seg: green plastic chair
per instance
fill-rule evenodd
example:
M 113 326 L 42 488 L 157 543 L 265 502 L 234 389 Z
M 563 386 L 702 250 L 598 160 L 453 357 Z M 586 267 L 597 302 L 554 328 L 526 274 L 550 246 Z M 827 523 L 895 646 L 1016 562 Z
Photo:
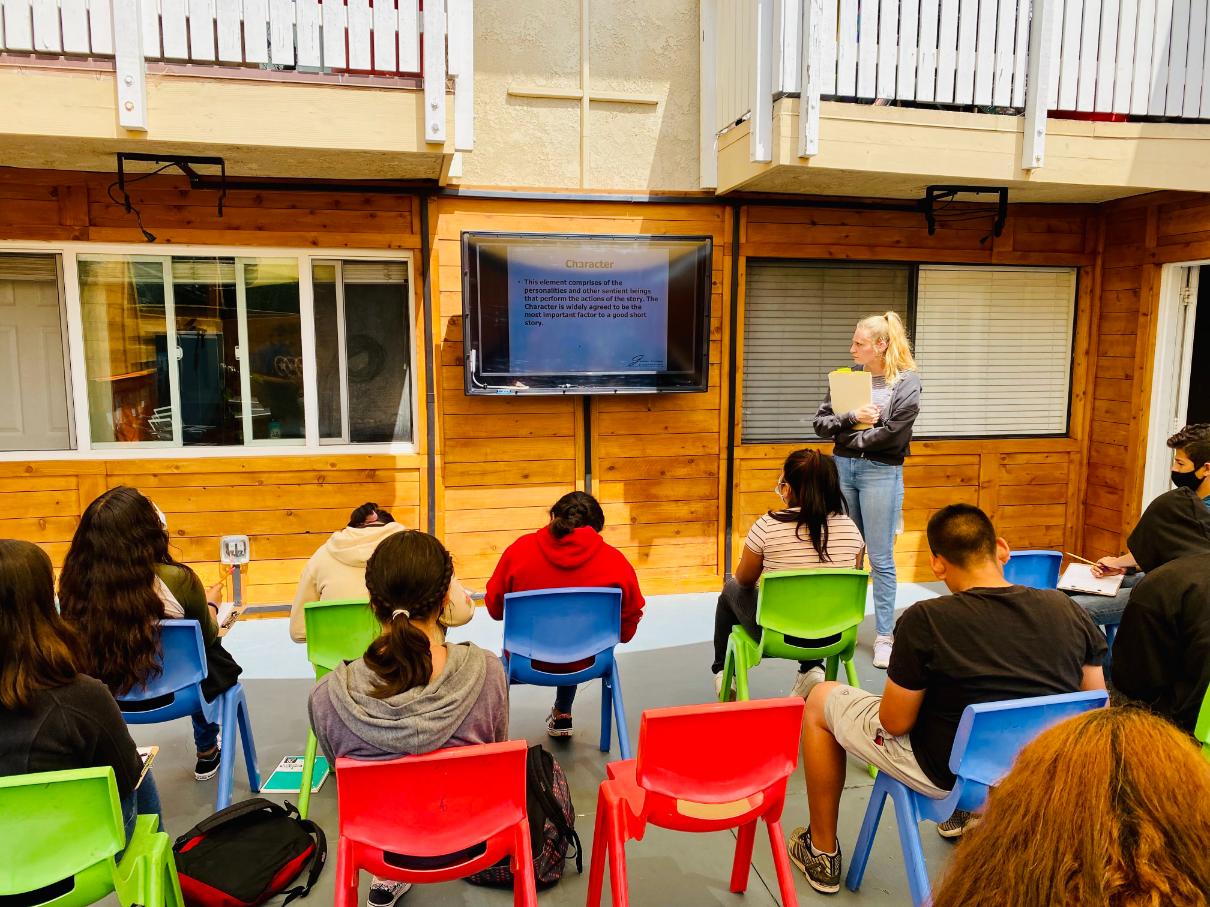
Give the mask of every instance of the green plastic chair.
M 38 892 L 45 900 L 31 901 L 18 897 L 19 903 L 37 903 L 41 907 L 83 907 L 115 893 L 122 907 L 184 907 L 169 837 L 158 829 L 158 816 L 139 815 L 130 842 L 126 842 L 118 790 L 112 768 L 108 766 L 1 777 L 0 783 L 0 900 Z M 119 863 L 113 857 L 125 848 Z
M 1210 687 L 1208 687 L 1203 700 L 1196 723 L 1194 735 L 1197 740 L 1201 744 L 1202 752 L 1206 759 L 1210 762 Z
M 763 572 L 758 583 L 757 622 L 763 631 L 757 641 L 740 625 L 734 626 L 728 641 L 719 701 L 728 701 L 734 686 L 737 700 L 749 700 L 748 672 L 766 658 L 780 658 L 798 661 L 824 659 L 826 680 L 836 680 L 839 663 L 843 662 L 849 685 L 860 687 L 853 661 L 858 627 L 864 618 L 869 571 L 850 568 L 817 568 L 815 569 Z M 840 633 L 839 641 L 823 647 L 807 648 L 788 642 L 787 637 L 806 639 L 825 638 Z
M 362 656 L 371 642 L 381 634 L 382 628 L 365 599 L 310 602 L 304 605 L 304 618 L 306 633 L 307 656 L 313 667 L 317 681 L 344 661 L 353 660 Z M 317 749 L 317 739 L 309 726 L 297 808 L 303 818 L 307 818 Z

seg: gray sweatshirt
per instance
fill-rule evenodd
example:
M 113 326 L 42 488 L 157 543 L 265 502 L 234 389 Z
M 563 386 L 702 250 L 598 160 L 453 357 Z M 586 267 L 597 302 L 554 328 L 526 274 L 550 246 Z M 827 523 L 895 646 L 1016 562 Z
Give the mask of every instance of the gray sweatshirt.
M 508 737 L 508 689 L 504 671 L 499 658 L 470 643 L 447 644 L 448 660 L 440 675 L 426 686 L 417 687 L 385 700 L 370 695 L 379 677 L 361 659 L 341 664 L 318 682 L 311 695 L 309 705 L 311 723 L 323 752 L 331 762 L 342 756 L 365 759 L 383 759 L 427 753 L 440 748 L 503 741 Z

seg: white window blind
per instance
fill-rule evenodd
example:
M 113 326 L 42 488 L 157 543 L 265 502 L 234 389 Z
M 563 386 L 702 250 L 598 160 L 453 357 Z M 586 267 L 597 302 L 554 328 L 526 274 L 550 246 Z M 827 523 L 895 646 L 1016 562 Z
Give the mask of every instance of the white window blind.
M 850 266 L 786 260 L 752 260 L 748 262 L 745 314 L 742 409 L 742 442 L 747 443 L 795 442 L 816 438 L 812 420 L 825 395 L 829 370 L 852 365 L 848 352 L 856 323 L 864 316 L 894 310 L 906 320 L 911 267 L 888 264 Z
M 974 436 L 1065 433 L 1067 427 L 1076 277 L 1074 269 L 921 266 L 919 273 L 915 351 L 923 384 L 922 408 L 913 433 L 919 437 Z

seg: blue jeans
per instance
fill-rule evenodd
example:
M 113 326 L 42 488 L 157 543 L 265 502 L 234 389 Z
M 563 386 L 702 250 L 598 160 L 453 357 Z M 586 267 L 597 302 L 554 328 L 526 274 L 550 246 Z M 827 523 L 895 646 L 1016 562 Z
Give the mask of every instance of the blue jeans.
M 138 815 L 154 815 L 160 818 L 162 828 L 162 808 L 153 774 L 150 769 L 139 786 L 131 795 L 121 798 L 121 805 L 126 841 L 129 842 L 133 833 Z M 120 861 L 122 853 L 115 855 L 115 860 Z
M 560 686 L 556 688 L 556 695 L 554 705 L 555 710 L 564 714 L 570 714 L 574 700 L 578 688 L 575 684 L 568 686 Z
M 896 573 L 893 550 L 895 534 L 901 514 L 904 491 L 902 466 L 887 465 L 866 459 L 836 456 L 834 460 L 837 467 L 841 489 L 848 506 L 849 514 L 863 536 L 873 576 L 873 593 L 877 636 L 891 636 L 893 631 L 896 596 Z
M 1115 625 L 1120 623 L 1122 615 L 1130 598 L 1132 588 L 1140 582 L 1144 575 L 1141 571 L 1124 577 L 1121 587 L 1115 597 L 1076 593 L 1068 593 L 1072 600 L 1081 605 L 1097 625 Z
M 191 718 L 193 726 L 193 734 L 195 742 L 195 747 L 198 753 L 206 753 L 213 749 L 218 742 L 220 728 L 218 724 L 206 722 L 201 713 L 195 713 Z

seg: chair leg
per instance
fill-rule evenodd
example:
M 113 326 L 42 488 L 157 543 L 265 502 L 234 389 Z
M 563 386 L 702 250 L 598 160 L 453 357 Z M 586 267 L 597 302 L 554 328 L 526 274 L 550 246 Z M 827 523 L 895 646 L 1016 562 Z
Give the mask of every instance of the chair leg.
M 514 872 L 514 907 L 537 907 L 537 894 L 528 821 L 523 819 L 515 828 Z
M 301 818 L 307 819 L 317 750 L 317 739 L 313 731 L 309 729 L 305 748 L 302 778 L 298 795 L 298 809 Z
M 239 686 L 237 717 L 248 779 L 251 792 L 256 793 L 260 791 L 260 776 L 254 738 L 245 694 L 241 686 Z
M 857 689 L 861 689 L 859 680 L 852 657 L 844 659 L 844 665 L 848 682 L 850 686 Z
M 757 820 L 753 820 L 739 827 L 730 883 L 730 890 L 734 893 L 743 893 L 747 887 L 750 872 Z
M 609 675 L 603 675 L 601 679 L 601 731 L 599 745 L 600 752 L 609 753 L 611 740 L 611 726 L 614 690 Z
M 594 826 L 589 880 L 586 907 L 600 907 L 604 877 L 608 836 L 610 832 L 604 797 L 598 796 L 598 806 Z
M 235 752 L 237 734 L 238 694 L 239 684 L 224 692 L 219 698 L 220 710 L 220 724 L 223 741 L 220 756 L 215 809 L 220 811 L 231 803 L 233 789 Z
M 919 831 L 920 818 L 914 794 L 899 784 L 892 788 L 892 799 L 894 803 L 901 847 L 912 900 L 915 907 L 924 907 L 931 899 L 931 886 L 925 861 Z
M 611 878 L 612 900 L 612 907 L 628 907 L 628 885 L 626 865 L 625 842 L 622 832 L 622 824 L 619 817 L 611 817 L 611 826 L 608 842 L 608 853 Z
M 616 720 L 616 733 L 621 757 L 624 761 L 632 758 L 629 738 L 627 721 L 622 693 L 620 675 L 615 661 L 612 668 L 610 678 L 614 711 Z
M 731 701 L 731 691 L 735 683 L 736 669 L 735 645 L 729 641 L 725 657 L 722 679 L 718 697 L 720 702 Z
M 767 822 L 774 865 L 783 907 L 797 907 L 797 897 L 794 878 L 788 856 L 786 840 L 779 820 Z
M 836 681 L 838 672 L 838 656 L 828 656 L 825 661 L 825 680 L 830 681 Z
M 847 888 L 851 891 L 857 892 L 862 882 L 874 840 L 880 821 L 888 792 L 886 783 L 877 779 L 872 789 L 859 834 L 851 855 L 845 882 Z
M 359 880 L 359 870 L 352 860 L 351 845 L 344 839 L 340 839 L 337 846 L 336 877 L 334 895 L 334 907 L 357 907 Z
M 736 698 L 737 701 L 749 701 L 749 695 L 748 673 L 749 667 L 746 656 L 737 645 L 736 649 L 735 668 L 736 678 L 735 676 Z

